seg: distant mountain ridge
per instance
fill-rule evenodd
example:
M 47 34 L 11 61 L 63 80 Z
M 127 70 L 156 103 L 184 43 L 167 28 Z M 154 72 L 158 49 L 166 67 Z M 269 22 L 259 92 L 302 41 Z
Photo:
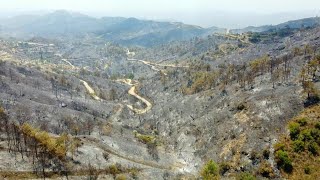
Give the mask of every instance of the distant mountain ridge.
M 198 36 L 205 36 L 217 32 L 225 32 L 225 29 L 216 27 L 207 29 L 197 26 L 189 25 L 178 22 L 160 22 L 148 20 L 141 20 L 134 18 L 111 17 L 95 18 L 86 15 L 59 10 L 52 13 L 41 16 L 17 16 L 9 19 L 3 20 L 0 23 L 3 27 L 2 31 L 15 37 L 21 37 L 30 38 L 38 36 L 48 38 L 55 38 L 65 36 L 81 36 L 90 35 L 102 38 L 118 43 L 129 45 L 151 46 L 171 41 L 182 40 L 186 40 Z
M 203 37 L 217 33 L 226 33 L 228 29 L 216 27 L 204 28 L 198 26 L 185 24 L 180 22 L 164 22 L 149 20 L 142 20 L 134 18 L 114 17 L 108 17 L 96 18 L 81 14 L 62 10 L 59 10 L 52 13 L 41 15 L 22 15 L 0 20 L 0 35 L 8 37 L 15 37 L 29 39 L 35 37 L 51 38 L 52 39 L 61 38 L 80 38 L 89 36 L 125 45 L 135 45 L 147 47 L 168 43 L 172 41 L 177 41 L 188 40 L 197 37 Z M 320 23 L 320 17 L 314 17 L 312 18 L 308 18 L 286 22 L 278 25 L 268 25 L 256 27 L 252 26 L 241 29 L 233 29 L 228 32 L 232 33 L 257 32 L 269 31 L 276 29 L 290 28 L 294 29 L 304 27 L 312 27 Z
M 236 33 L 255 32 L 261 32 L 273 30 L 286 28 L 295 29 L 304 28 L 313 27 L 317 25 L 320 25 L 320 17 L 310 17 L 312 18 L 307 18 L 296 20 L 294 20 L 283 23 L 276 25 L 269 25 L 259 26 L 257 27 L 251 26 L 241 29 L 234 29 L 230 30 L 230 33 Z

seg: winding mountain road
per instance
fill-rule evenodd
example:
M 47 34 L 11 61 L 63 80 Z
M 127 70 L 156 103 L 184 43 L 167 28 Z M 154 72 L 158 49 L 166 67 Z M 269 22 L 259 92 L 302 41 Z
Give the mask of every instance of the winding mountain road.
M 150 102 L 146 99 L 142 97 L 136 93 L 136 88 L 139 84 L 138 82 L 131 79 L 119 79 L 115 81 L 126 84 L 130 86 L 133 86 L 129 89 L 128 94 L 129 94 L 135 97 L 143 102 L 146 106 L 147 107 L 143 109 L 139 109 L 135 108 L 131 105 L 127 105 L 128 108 L 137 114 L 143 114 L 149 111 L 152 107 L 152 103 Z
M 69 65 L 69 67 L 70 65 L 72 69 L 76 69 L 75 66 L 66 59 L 60 59 Z
M 118 82 L 126 84 L 132 87 L 128 90 L 128 93 L 141 101 L 146 105 L 146 107 L 142 109 L 134 108 L 133 105 L 126 105 L 130 110 L 137 114 L 144 114 L 148 112 L 148 111 L 152 109 L 152 103 L 138 94 L 137 94 L 136 90 L 139 83 L 140 82 L 129 79 L 119 79 L 115 81 Z M 155 66 L 162 67 L 166 67 L 183 68 L 187 68 L 190 66 L 182 66 L 170 64 L 160 64 L 147 61 L 129 58 L 129 56 L 134 56 L 135 54 L 134 52 L 130 52 L 127 48 L 127 56 L 128 56 L 127 60 L 130 61 L 140 62 L 146 65 L 151 67 L 154 71 L 161 72 L 165 75 L 167 75 L 167 73 L 162 70 L 159 69 Z M 85 81 L 81 79 L 80 80 L 83 84 L 88 92 L 95 100 L 100 101 L 101 101 L 101 98 L 97 96 L 93 88 Z M 73 64 L 66 59 L 61 59 L 61 61 L 63 61 L 72 67 L 72 69 L 78 69 Z
M 80 80 L 83 84 L 90 95 L 96 100 L 100 101 L 101 99 L 101 98 L 97 96 L 93 88 L 85 81 L 80 79 Z

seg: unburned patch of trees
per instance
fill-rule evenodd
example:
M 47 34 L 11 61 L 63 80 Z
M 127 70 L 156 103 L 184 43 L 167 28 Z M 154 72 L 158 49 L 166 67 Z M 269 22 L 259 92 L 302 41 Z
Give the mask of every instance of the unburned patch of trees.
M 3 108 L 0 108 L 1 133 L 5 135 L 8 147 L 7 151 L 16 155 L 20 154 L 23 159 L 27 158 L 31 160 L 34 168 L 34 173 L 45 177 L 47 171 L 54 172 L 60 174 L 67 175 L 68 171 L 68 167 L 67 154 L 68 151 L 74 154 L 77 149 L 80 145 L 79 141 L 74 140 L 66 134 L 62 134 L 59 136 L 52 136 L 47 132 L 33 127 L 29 124 L 25 123 L 22 125 L 17 124 L 14 122 L 10 122 L 8 116 L 5 112 Z

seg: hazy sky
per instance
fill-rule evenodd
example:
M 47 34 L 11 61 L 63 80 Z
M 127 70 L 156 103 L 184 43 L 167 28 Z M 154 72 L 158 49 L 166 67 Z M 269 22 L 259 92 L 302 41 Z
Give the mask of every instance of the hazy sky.
M 134 17 L 147 19 L 168 20 L 182 21 L 186 23 L 195 24 L 205 26 L 240 27 L 251 25 L 274 24 L 279 23 L 283 21 L 305 17 L 320 15 L 320 0 L 0 0 L 0 10 L 2 14 L 11 15 L 21 12 L 34 11 L 42 11 L 62 9 L 80 12 L 94 16 L 113 16 Z

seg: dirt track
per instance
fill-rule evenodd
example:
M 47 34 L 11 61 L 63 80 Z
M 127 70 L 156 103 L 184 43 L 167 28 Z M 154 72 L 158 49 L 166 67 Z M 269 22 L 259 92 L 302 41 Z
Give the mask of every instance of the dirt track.
M 127 79 L 120 79 L 116 81 L 119 82 L 124 83 L 131 86 L 133 86 L 129 89 L 128 94 L 129 94 L 135 97 L 140 100 L 144 103 L 145 103 L 146 107 L 147 108 L 141 109 L 134 108 L 132 105 L 127 105 L 128 108 L 133 111 L 137 114 L 143 114 L 147 112 L 152 109 L 152 104 L 146 99 L 142 97 L 136 93 L 136 86 L 140 84 L 139 83 L 134 81 L 135 80 Z

